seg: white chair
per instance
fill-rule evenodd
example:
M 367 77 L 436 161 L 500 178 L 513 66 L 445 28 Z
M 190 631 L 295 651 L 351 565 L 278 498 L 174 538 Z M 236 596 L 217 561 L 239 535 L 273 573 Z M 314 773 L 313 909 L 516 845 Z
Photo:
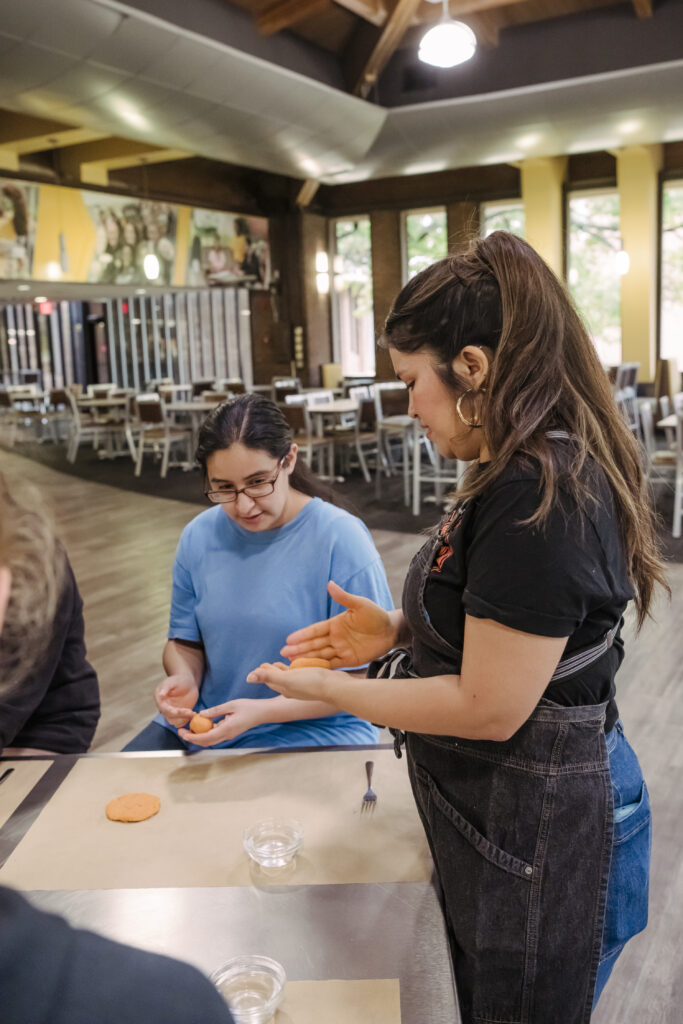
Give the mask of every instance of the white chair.
M 68 388 L 51 390 L 50 397 L 50 404 L 58 410 L 62 407 L 66 415 L 70 414 L 67 442 L 67 460 L 73 464 L 76 460 L 78 449 L 83 442 L 92 441 L 93 449 L 98 450 L 100 439 L 104 437 L 109 451 L 112 449 L 112 422 L 106 418 L 99 416 L 94 412 L 82 413 L 73 391 Z
M 401 463 L 404 479 L 404 502 L 407 507 L 410 503 L 410 447 L 413 436 L 413 419 L 408 415 L 409 395 L 406 385 L 401 382 L 380 382 L 371 386 L 375 407 L 377 446 L 385 460 L 388 473 L 393 474 L 395 453 L 392 449 L 392 441 L 399 441 L 401 445 Z M 376 497 L 380 497 L 382 459 L 378 457 L 375 481 Z
M 654 413 L 654 402 L 646 401 L 641 403 L 639 409 L 643 448 L 645 456 L 645 469 L 647 477 L 652 484 L 664 482 L 671 482 L 675 477 L 678 458 L 678 452 L 669 448 L 658 449 L 656 443 Z
M 637 390 L 637 380 L 640 363 L 621 363 L 616 370 L 614 389 L 615 400 L 630 430 L 638 437 L 640 430 L 640 418 L 638 413 Z
M 165 478 L 169 465 L 177 465 L 188 466 L 191 462 L 192 431 L 190 427 L 171 424 L 167 418 L 165 404 L 157 393 L 148 393 L 136 396 L 136 406 L 139 419 L 140 429 L 137 447 L 137 459 L 135 469 L 135 477 L 140 475 L 145 451 L 151 451 L 155 454 L 162 452 L 161 477 Z M 171 447 L 180 444 L 185 445 L 187 457 L 184 462 L 169 463 Z

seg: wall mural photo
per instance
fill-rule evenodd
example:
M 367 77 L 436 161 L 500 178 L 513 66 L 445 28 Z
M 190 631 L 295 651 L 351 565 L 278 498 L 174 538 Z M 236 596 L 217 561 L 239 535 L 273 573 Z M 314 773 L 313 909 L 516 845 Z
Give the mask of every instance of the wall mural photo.
M 266 218 L 242 216 L 224 212 L 193 208 L 191 212 L 189 250 L 185 284 L 195 287 L 236 284 L 266 289 L 270 282 L 270 252 L 268 236 L 268 222 Z
M 24 182 L 0 178 L 0 279 L 15 279 L 30 278 L 32 274 L 37 220 L 39 193 L 39 186 Z
M 177 208 L 170 204 L 152 200 L 143 200 L 91 192 L 82 192 L 83 199 L 95 227 L 96 243 L 87 278 L 88 282 L 107 284 L 171 284 L 175 267 L 176 249 Z

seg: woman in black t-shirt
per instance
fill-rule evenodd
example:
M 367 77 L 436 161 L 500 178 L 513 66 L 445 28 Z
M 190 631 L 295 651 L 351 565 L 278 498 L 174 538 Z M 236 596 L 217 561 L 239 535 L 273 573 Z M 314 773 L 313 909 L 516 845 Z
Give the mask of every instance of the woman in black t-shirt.
M 508 233 L 496 232 L 464 254 L 440 261 L 412 279 L 394 303 L 383 333 L 396 373 L 410 392 L 410 409 L 442 456 L 472 462 L 449 515 L 409 566 L 401 610 L 389 613 L 330 584 L 331 595 L 349 610 L 291 635 L 282 653 L 290 657 L 313 654 L 330 659 L 332 669 L 376 659 L 365 680 L 319 668 L 283 672 L 281 666 L 261 666 L 248 677 L 290 697 L 320 700 L 393 729 L 398 755 L 404 739 L 413 791 L 438 872 L 463 1024 L 503 1021 L 537 1024 L 585 1024 L 624 943 L 646 925 L 650 838 L 650 804 L 640 768 L 617 717 L 613 680 L 624 653 L 620 630 L 625 606 L 633 597 L 639 624 L 646 618 L 656 583 L 666 585 L 636 443 L 621 418 L 591 342 L 562 285 L 531 247 Z

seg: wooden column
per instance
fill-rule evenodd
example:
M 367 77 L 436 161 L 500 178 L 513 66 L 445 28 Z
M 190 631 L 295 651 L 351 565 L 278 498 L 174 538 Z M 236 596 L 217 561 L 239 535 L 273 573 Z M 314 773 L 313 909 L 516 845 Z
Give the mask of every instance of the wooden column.
M 375 211 L 370 214 L 371 232 L 373 297 L 375 332 L 377 338 L 381 335 L 386 317 L 402 285 L 400 211 Z M 380 348 L 376 348 L 376 380 L 393 380 L 395 375 L 388 352 Z

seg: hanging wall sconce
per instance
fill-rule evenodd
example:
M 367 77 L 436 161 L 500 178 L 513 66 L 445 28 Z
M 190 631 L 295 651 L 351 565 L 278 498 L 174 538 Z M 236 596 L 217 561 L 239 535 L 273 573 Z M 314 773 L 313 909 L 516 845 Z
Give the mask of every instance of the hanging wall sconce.
M 418 56 L 423 63 L 442 68 L 450 68 L 467 61 L 475 54 L 477 44 L 475 35 L 465 23 L 450 18 L 447 0 L 443 0 L 443 14 L 439 23 L 427 31 L 420 41 Z
M 316 264 L 316 287 L 319 294 L 328 294 L 330 290 L 329 261 L 327 252 L 319 251 L 316 254 L 315 266 Z

